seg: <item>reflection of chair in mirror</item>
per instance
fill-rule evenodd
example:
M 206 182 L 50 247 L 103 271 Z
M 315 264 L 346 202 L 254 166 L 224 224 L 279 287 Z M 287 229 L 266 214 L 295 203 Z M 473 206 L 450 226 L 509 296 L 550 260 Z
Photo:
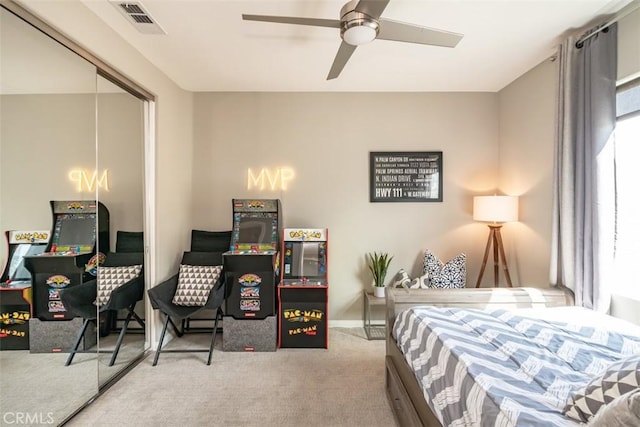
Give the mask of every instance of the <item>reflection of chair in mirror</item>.
M 117 231 L 116 244 L 116 253 L 144 253 L 144 243 L 143 232 L 138 232 L 122 231 Z
M 61 300 L 67 310 L 73 314 L 84 318 L 84 322 L 66 362 L 66 366 L 70 365 L 76 353 L 91 352 L 78 350 L 90 323 L 94 323 L 98 327 L 100 315 L 110 316 L 119 310 L 126 309 L 127 313 L 108 366 L 113 366 L 128 328 L 129 323 L 133 318 L 144 329 L 144 322 L 134 311 L 138 301 L 142 300 L 144 292 L 144 280 L 142 270 L 144 256 L 142 252 L 120 253 L 107 253 L 104 263 L 98 268 L 98 279 L 90 281 L 81 285 L 69 288 L 61 292 Z
M 116 246 L 116 253 L 144 253 L 144 241 L 143 232 L 122 231 L 120 229 L 117 233 Z M 105 336 L 109 334 L 111 330 L 117 329 L 117 323 L 126 319 L 123 318 L 118 318 L 119 311 L 113 310 L 105 313 L 104 319 L 101 319 L 100 324 L 100 332 L 101 336 Z M 138 312 L 140 312 L 140 306 L 138 306 Z M 129 313 L 120 314 L 125 316 Z
M 223 317 L 222 307 L 225 297 L 224 276 L 222 270 L 222 251 L 215 252 L 184 252 L 179 273 L 147 291 L 153 308 L 158 310 L 166 316 L 154 359 L 153 366 L 157 364 L 160 353 L 177 352 L 208 352 L 207 366 L 211 364 L 212 354 L 218 329 L 218 321 Z M 215 317 L 209 349 L 162 349 L 163 342 L 169 323 L 179 338 L 185 334 L 185 321 L 205 310 L 215 310 Z M 177 327 L 174 321 L 180 321 L 181 327 Z

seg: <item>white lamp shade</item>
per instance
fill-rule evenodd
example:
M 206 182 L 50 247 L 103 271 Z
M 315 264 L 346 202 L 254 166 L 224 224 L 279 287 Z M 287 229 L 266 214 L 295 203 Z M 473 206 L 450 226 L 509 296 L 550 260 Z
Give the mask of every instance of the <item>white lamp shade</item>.
M 473 213 L 473 218 L 475 221 L 494 222 L 509 222 L 518 220 L 518 196 L 474 196 Z

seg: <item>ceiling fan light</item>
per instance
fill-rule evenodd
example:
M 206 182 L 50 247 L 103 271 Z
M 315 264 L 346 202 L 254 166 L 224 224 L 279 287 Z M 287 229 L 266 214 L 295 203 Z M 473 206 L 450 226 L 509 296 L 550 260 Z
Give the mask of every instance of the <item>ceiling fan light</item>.
M 377 37 L 378 31 L 378 23 L 371 21 L 356 20 L 348 22 L 342 34 L 343 40 L 348 44 L 355 46 L 363 45 L 372 41 Z

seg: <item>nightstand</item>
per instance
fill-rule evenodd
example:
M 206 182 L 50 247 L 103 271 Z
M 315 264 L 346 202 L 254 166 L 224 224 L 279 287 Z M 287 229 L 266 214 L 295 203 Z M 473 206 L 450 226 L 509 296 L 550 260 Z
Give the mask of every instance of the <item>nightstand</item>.
M 386 329 L 385 320 L 379 321 L 372 321 L 371 310 L 372 306 L 386 306 L 386 298 L 375 297 L 371 291 L 363 290 L 364 304 L 363 320 L 365 333 L 368 340 L 380 340 L 385 339 L 385 333 Z

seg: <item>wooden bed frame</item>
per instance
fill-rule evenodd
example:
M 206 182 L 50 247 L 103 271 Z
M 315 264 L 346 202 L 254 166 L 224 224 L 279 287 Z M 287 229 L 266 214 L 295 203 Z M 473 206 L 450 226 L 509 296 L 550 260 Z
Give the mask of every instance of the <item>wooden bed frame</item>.
M 396 316 L 400 312 L 410 307 L 423 305 L 450 307 L 475 308 L 542 308 L 574 305 L 573 293 L 565 288 L 508 288 L 452 289 L 420 289 L 386 288 L 386 355 L 385 359 L 386 371 L 386 393 L 398 424 L 402 427 L 416 426 L 441 427 L 441 423 L 431 411 L 424 398 L 423 392 L 417 381 L 413 372 L 408 366 L 391 333 Z

